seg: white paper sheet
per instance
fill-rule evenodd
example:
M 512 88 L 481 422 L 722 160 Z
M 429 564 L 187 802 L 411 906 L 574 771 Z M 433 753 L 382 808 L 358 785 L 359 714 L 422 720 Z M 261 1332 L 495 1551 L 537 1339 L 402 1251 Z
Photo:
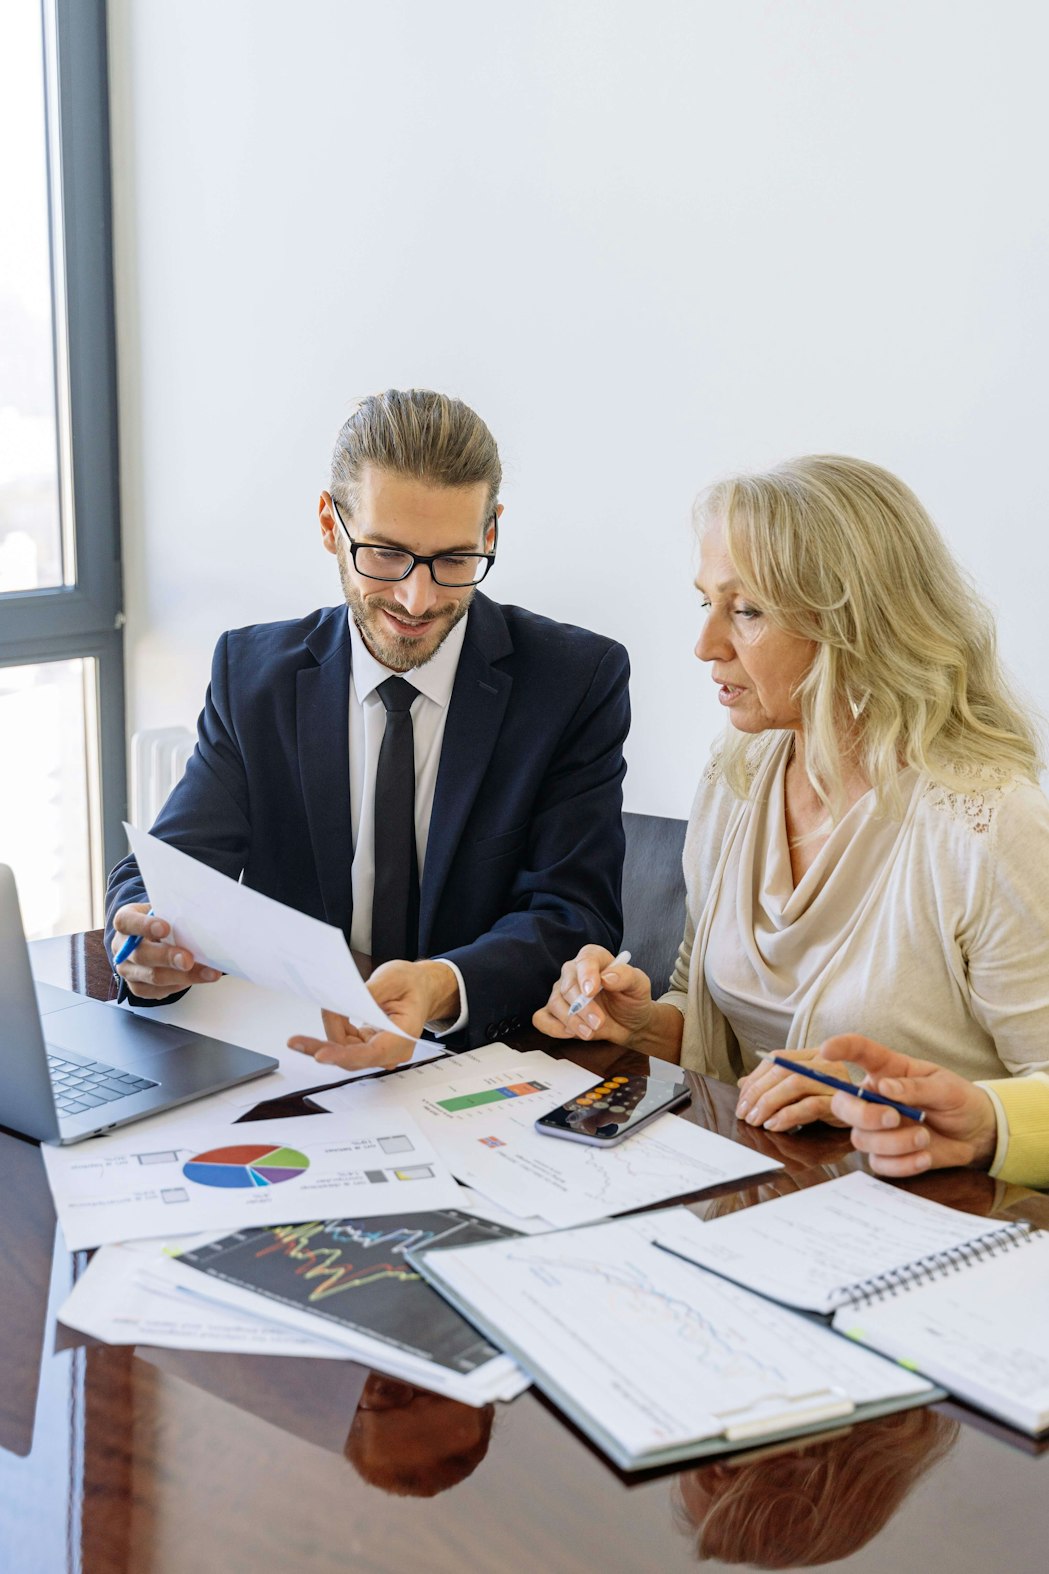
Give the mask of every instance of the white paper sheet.
M 112 1345 L 149 1345 L 165 1348 L 348 1360 L 346 1349 L 320 1338 L 201 1297 L 168 1283 L 154 1271 L 156 1262 L 162 1259 L 163 1243 L 155 1241 L 102 1247 L 94 1256 L 58 1314 L 59 1320 L 69 1327 Z
M 424 1259 L 461 1306 L 477 1311 L 481 1326 L 503 1337 L 544 1388 L 578 1418 L 588 1414 L 623 1453 L 635 1459 L 647 1453 L 757 1424 L 768 1431 L 803 1422 L 813 1413 L 846 1413 L 855 1404 L 926 1391 L 931 1385 L 834 1335 L 830 1330 L 677 1260 L 650 1243 L 661 1214 L 486 1245 L 434 1252 Z
M 355 1025 L 365 1024 L 405 1036 L 372 999 L 340 930 L 295 910 L 221 874 L 148 833 L 124 825 L 154 911 L 171 924 L 175 940 L 209 966 L 282 993 L 296 995 L 320 1007 L 343 1014 Z
M 442 1083 L 455 1073 L 464 1074 L 468 1071 L 486 1072 L 503 1066 L 516 1067 L 528 1063 L 529 1057 L 500 1042 L 496 1042 L 444 1057 L 444 1063 L 424 1063 L 423 1056 L 383 1077 L 375 1079 L 375 1086 L 397 1090 L 397 1098 L 413 1096 L 429 1086 Z M 349 1087 L 343 1085 L 317 1094 L 314 1102 L 331 1111 L 352 1107 L 354 1101 L 346 1096 Z M 419 1049 L 439 1047 L 422 1044 Z
M 130 1240 L 346 1216 L 371 1217 L 401 1211 L 456 1206 L 460 1189 L 412 1120 L 398 1112 L 374 1116 L 317 1115 L 215 1127 L 194 1118 L 189 1105 L 179 1126 L 166 1117 L 162 1146 L 150 1125 L 142 1124 L 70 1147 L 42 1147 L 44 1162 L 63 1233 L 70 1250 Z
M 518 1215 L 496 1203 L 491 1199 L 470 1187 L 461 1185 L 459 1208 L 483 1219 L 512 1228 L 526 1235 L 544 1233 L 551 1229 L 550 1222 L 537 1216 L 524 1216 Z
M 441 1149 L 458 1178 L 516 1211 L 539 1214 L 559 1228 L 584 1223 L 780 1168 L 780 1164 L 669 1113 L 615 1147 L 603 1149 L 539 1135 L 516 1109 L 509 1111 L 499 1131 L 500 1148 L 479 1143 L 453 1156 L 450 1146 L 442 1142 Z
M 492 1058 L 482 1068 L 464 1066 L 462 1058 L 425 1068 L 425 1078 L 410 1082 L 401 1077 L 330 1090 L 321 1096 L 327 1108 L 366 1110 L 390 1109 L 393 1097 L 409 1111 L 458 1179 L 517 1216 L 541 1218 L 558 1228 L 584 1223 L 783 1167 L 777 1162 L 669 1113 L 614 1147 L 605 1149 L 538 1134 L 533 1121 L 602 1080 L 573 1062 L 555 1059 L 540 1051 Z M 442 1107 L 444 1102 L 477 1091 L 532 1080 L 544 1084 L 543 1089 L 456 1111 Z
M 195 1107 L 212 1120 L 229 1120 L 262 1101 L 292 1095 L 323 1082 L 374 1075 L 374 1067 L 352 1073 L 287 1048 L 287 1040 L 294 1035 L 324 1036 L 319 1010 L 295 995 L 285 995 L 237 977 L 227 976 L 212 984 L 196 986 L 178 1001 L 135 1010 L 138 1015 L 193 1030 L 277 1058 L 278 1069 L 266 1077 L 226 1090 L 197 1103 Z M 419 1040 L 410 1064 L 419 1065 L 447 1054 L 439 1043 Z
M 872 1277 L 901 1269 L 926 1257 L 964 1245 L 1001 1229 L 1001 1221 L 968 1214 L 936 1203 L 858 1171 L 705 1223 L 686 1213 L 675 1214 L 659 1243 L 689 1260 L 790 1305 L 826 1314 L 847 1301 L 856 1287 Z

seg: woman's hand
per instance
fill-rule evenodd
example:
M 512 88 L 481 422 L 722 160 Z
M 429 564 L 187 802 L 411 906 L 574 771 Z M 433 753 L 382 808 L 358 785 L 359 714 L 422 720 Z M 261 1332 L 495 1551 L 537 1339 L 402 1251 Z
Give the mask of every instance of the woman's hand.
M 817 1083 L 766 1060 L 739 1081 L 739 1098 L 736 1110 L 737 1118 L 772 1131 L 782 1131 L 817 1121 L 839 1126 L 848 1123 L 832 1111 L 833 1096 Z M 814 1070 L 840 1076 L 841 1069 L 820 1058 L 820 1051 L 808 1049 L 790 1049 L 790 1059 L 811 1064 Z
M 533 1025 L 548 1036 L 561 1039 L 576 1038 L 585 1041 L 598 1038 L 607 1042 L 627 1046 L 650 1028 L 654 1010 L 649 979 L 641 970 L 623 962 L 612 968 L 613 954 L 602 947 L 589 945 L 563 967 L 546 1005 L 532 1016 Z M 570 1007 L 581 996 L 588 998 L 588 1003 L 577 1015 L 569 1016 Z
M 840 1091 L 831 1100 L 835 1116 L 852 1128 L 852 1146 L 869 1156 L 874 1173 L 903 1178 L 933 1168 L 953 1166 L 989 1167 L 997 1144 L 997 1122 L 992 1100 L 984 1090 L 932 1062 L 915 1059 L 858 1035 L 841 1035 L 826 1041 L 818 1052 L 831 1063 L 852 1062 L 865 1069 L 864 1087 L 924 1110 L 927 1118 L 920 1125 L 888 1107 L 866 1102 Z

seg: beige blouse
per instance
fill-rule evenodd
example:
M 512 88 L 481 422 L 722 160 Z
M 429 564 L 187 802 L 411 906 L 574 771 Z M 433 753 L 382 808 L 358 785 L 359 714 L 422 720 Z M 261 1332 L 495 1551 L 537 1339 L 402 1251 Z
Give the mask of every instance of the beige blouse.
M 850 809 L 795 890 L 790 870 L 783 806 L 783 784 L 792 735 L 772 732 L 756 739 L 749 755 L 753 781 L 746 801 L 727 788 L 715 753 L 697 793 L 685 842 L 686 930 L 666 1000 L 685 1015 L 681 1064 L 734 1080 L 756 1062 L 756 1049 L 814 1047 L 834 1033 L 858 1031 L 909 1054 L 936 1060 L 973 1080 L 1049 1068 L 1049 799 L 1033 784 L 989 771 L 970 794 L 952 793 L 914 772 L 904 774 L 902 818 L 877 818 L 871 794 Z

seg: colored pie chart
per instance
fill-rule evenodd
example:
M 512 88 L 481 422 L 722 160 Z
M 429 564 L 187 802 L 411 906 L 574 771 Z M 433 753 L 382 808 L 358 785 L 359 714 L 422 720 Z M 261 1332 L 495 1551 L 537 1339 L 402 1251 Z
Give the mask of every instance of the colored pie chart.
M 184 1164 L 183 1172 L 187 1179 L 210 1187 L 242 1189 L 261 1189 L 300 1177 L 309 1167 L 309 1159 L 294 1148 L 274 1147 L 270 1144 L 245 1144 L 218 1148 L 201 1153 Z

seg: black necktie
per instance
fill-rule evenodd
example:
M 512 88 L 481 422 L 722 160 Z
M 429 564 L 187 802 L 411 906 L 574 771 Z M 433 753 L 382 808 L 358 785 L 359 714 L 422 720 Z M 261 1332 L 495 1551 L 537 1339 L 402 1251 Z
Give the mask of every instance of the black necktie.
M 374 809 L 374 887 L 372 917 L 372 956 L 376 962 L 397 959 L 415 960 L 417 945 L 419 892 L 414 808 L 415 792 L 414 736 L 410 707 L 419 692 L 404 679 L 393 675 L 376 689 L 386 709 L 386 722 L 376 773 Z

